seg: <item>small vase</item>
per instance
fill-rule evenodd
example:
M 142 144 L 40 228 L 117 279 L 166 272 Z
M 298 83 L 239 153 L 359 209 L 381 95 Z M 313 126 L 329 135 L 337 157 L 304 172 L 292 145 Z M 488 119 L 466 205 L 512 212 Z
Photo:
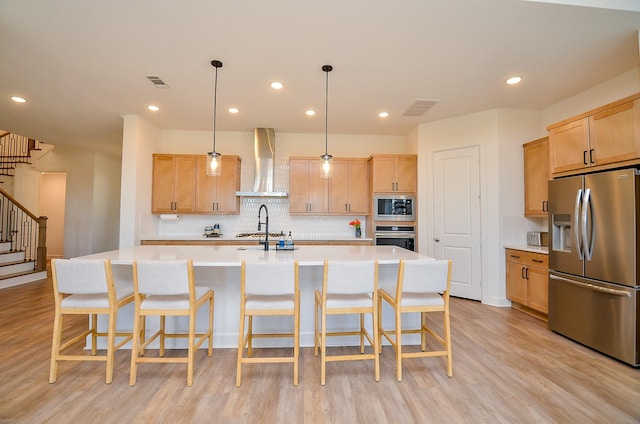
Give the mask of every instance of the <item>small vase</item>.
M 361 228 L 356 228 L 355 231 L 355 237 L 357 238 L 361 237 L 362 233 L 361 232 Z

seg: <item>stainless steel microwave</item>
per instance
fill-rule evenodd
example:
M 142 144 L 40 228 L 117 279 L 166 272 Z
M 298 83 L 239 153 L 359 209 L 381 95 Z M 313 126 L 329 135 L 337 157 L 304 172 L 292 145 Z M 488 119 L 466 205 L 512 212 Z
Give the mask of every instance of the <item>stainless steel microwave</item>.
M 411 195 L 374 195 L 373 208 L 374 216 L 374 220 L 383 221 L 415 221 L 415 198 Z

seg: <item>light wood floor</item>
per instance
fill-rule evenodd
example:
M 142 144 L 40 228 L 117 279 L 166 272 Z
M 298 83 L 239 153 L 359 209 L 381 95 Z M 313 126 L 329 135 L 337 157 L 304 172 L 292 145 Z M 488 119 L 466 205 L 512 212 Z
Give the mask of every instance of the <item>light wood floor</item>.
M 489 307 L 476 302 L 458 299 L 452 301 L 452 319 L 454 378 L 447 377 L 443 358 L 414 359 L 405 361 L 403 382 L 395 381 L 393 351 L 387 347 L 381 356 L 381 382 L 375 383 L 370 360 L 327 364 L 327 384 L 323 388 L 319 383 L 320 364 L 310 347 L 302 349 L 299 387 L 292 386 L 292 366 L 288 364 L 246 365 L 241 388 L 235 388 L 235 349 L 216 349 L 210 359 L 204 350 L 197 353 L 193 387 L 186 387 L 186 366 L 177 364 L 143 364 L 139 366 L 137 385 L 128 387 L 130 350 L 117 351 L 113 384 L 104 384 L 104 362 L 60 363 L 57 383 L 48 384 L 48 375 L 53 313 L 52 289 L 48 281 L 0 290 L 0 423 L 388 423 L 640 423 L 640 371 L 590 350 L 549 331 L 544 322 L 513 309 Z M 82 327 L 86 319 L 68 319 L 67 327 Z

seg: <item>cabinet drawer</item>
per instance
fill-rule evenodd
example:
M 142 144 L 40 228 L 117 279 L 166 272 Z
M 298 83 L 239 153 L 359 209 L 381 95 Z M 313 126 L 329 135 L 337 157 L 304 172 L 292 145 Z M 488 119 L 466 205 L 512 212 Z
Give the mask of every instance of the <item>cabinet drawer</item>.
M 527 258 L 526 263 L 528 266 L 540 268 L 548 268 L 548 255 L 537 253 L 527 252 Z
M 526 252 L 518 250 L 512 249 L 506 249 L 506 259 L 507 261 L 519 263 L 524 264 L 526 263 Z

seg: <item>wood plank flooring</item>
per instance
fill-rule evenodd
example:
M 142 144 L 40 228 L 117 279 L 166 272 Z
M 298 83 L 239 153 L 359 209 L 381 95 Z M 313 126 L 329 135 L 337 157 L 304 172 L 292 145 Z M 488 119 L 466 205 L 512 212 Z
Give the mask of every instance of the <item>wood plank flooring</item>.
M 448 379 L 443 358 L 405 360 L 403 382 L 396 382 L 393 351 L 387 346 L 381 356 L 381 382 L 374 382 L 371 361 L 328 363 L 326 387 L 319 384 L 320 364 L 311 347 L 302 349 L 299 387 L 292 386 L 292 366 L 288 364 L 246 365 L 241 388 L 235 388 L 235 349 L 216 349 L 210 359 L 204 350 L 197 352 L 193 387 L 186 387 L 186 364 L 143 364 L 139 366 L 137 385 L 128 387 L 130 350 L 117 351 L 113 384 L 104 384 L 104 362 L 60 363 L 57 383 L 49 384 L 48 379 L 53 313 L 53 299 L 50 280 L 0 290 L 0 423 L 369 423 L 640 423 L 640 371 L 582 346 L 549 331 L 543 321 L 509 308 L 497 308 L 466 300 L 452 299 L 452 321 L 454 377 Z M 83 327 L 87 320 L 80 318 L 66 320 L 65 327 Z M 260 351 L 256 354 L 275 354 L 276 350 Z M 333 348 L 346 351 L 353 348 Z

